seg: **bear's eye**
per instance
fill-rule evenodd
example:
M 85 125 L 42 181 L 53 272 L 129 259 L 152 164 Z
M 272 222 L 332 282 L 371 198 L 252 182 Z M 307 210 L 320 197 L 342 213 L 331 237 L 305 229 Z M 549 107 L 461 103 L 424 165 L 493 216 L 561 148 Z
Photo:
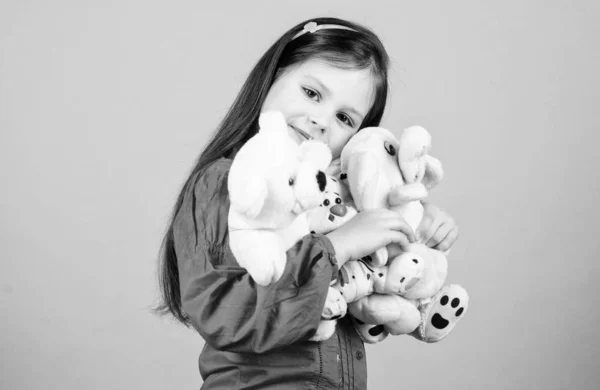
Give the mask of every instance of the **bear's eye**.
M 293 186 L 294 184 L 294 178 L 290 178 L 288 182 L 290 186 Z
M 396 154 L 396 150 L 394 146 L 389 141 L 385 141 L 387 142 L 384 142 L 384 147 L 388 154 L 392 156 L 395 156 Z
M 329 206 L 330 202 L 327 198 L 323 203 L 325 206 Z
M 342 202 L 341 198 L 337 197 L 339 198 L 336 198 L 335 203 L 337 204 L 341 204 Z

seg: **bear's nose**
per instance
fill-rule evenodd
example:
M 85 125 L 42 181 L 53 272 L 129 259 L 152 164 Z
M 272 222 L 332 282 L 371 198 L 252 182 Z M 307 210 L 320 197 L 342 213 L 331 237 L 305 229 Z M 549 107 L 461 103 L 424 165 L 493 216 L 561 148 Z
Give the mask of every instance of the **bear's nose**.
M 319 188 L 320 191 L 323 192 L 325 188 L 326 184 L 326 175 L 321 171 L 320 170 L 316 176 L 316 177 Z
M 343 205 L 337 204 L 330 208 L 330 212 L 335 215 L 339 217 L 342 217 L 346 215 L 347 211 L 347 207 Z

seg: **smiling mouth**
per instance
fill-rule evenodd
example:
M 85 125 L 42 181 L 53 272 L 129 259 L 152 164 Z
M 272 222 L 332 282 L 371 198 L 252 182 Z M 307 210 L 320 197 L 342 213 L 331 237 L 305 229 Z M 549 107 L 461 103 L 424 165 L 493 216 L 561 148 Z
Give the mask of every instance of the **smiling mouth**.
M 314 138 L 311 136 L 307 133 L 306 132 L 291 125 L 289 125 L 291 128 L 297 132 L 303 137 L 307 140 L 311 140 Z

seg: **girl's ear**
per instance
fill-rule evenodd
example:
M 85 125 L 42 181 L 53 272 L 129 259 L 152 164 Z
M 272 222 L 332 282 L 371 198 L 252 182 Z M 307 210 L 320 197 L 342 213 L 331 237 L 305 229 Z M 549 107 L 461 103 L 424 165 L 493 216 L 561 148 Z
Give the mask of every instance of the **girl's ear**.
M 436 186 L 440 182 L 443 177 L 443 171 L 441 162 L 437 159 L 429 155 L 423 156 L 424 162 L 425 170 L 422 182 L 428 190 Z

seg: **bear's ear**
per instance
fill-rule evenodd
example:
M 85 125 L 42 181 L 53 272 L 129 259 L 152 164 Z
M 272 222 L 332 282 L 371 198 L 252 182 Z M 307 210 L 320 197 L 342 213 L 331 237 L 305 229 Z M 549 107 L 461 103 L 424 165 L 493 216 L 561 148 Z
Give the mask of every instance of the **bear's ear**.
M 429 155 L 423 156 L 424 162 L 425 170 L 422 182 L 428 190 L 434 187 L 442 180 L 443 176 L 443 171 L 441 162 L 437 159 Z
M 302 143 L 299 148 L 299 161 L 309 161 L 313 163 L 319 170 L 324 171 L 328 168 L 331 162 L 332 156 L 330 148 L 324 143 L 319 141 L 313 140 L 307 140 Z
M 280 111 L 266 111 L 261 113 L 259 117 L 259 132 L 270 136 L 274 136 L 278 137 L 287 136 L 287 124 L 283 115 Z

